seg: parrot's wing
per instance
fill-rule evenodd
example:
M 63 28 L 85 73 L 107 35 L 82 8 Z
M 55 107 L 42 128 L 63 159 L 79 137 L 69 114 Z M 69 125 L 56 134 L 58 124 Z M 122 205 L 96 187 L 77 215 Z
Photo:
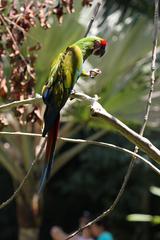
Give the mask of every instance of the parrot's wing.
M 75 82 L 76 82 L 82 71 L 82 69 L 83 59 L 82 54 L 79 48 L 75 46 L 71 46 L 73 47 L 68 47 L 64 52 L 60 54 L 58 58 L 53 62 L 51 70 L 48 81 L 44 87 L 43 88 L 42 92 L 43 100 L 46 105 L 46 110 L 44 116 L 44 120 L 45 126 L 43 132 L 44 137 L 45 135 L 53 125 L 55 120 L 61 109 L 63 107 L 67 100 L 69 96 Z

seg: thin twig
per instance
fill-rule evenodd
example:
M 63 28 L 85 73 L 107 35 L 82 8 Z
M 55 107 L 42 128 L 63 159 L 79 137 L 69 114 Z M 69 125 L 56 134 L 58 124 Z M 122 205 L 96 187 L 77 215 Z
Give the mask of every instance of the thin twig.
M 140 135 L 143 136 L 145 128 L 147 124 L 149 118 L 150 108 L 151 108 L 152 96 L 154 88 L 155 79 L 156 63 L 157 50 L 158 32 L 158 14 L 159 4 L 159 0 L 155 0 L 155 5 L 154 24 L 155 28 L 154 29 L 154 33 L 153 46 L 152 53 L 151 72 L 151 84 L 148 96 L 148 99 L 145 114 L 143 123 L 140 131 Z M 136 145 L 134 152 L 133 156 L 132 154 L 132 159 L 126 173 L 123 183 L 119 192 L 115 200 L 111 206 L 107 211 L 102 213 L 103 214 L 99 216 L 102 218 L 98 219 L 96 219 L 92 222 L 96 222 L 107 215 L 113 210 L 120 200 L 122 196 L 126 186 L 127 186 L 129 179 L 135 164 L 135 161 L 137 158 L 134 154 L 137 154 L 139 149 Z
M 123 184 L 122 185 L 118 193 L 118 194 L 115 199 L 111 206 L 106 210 L 103 212 L 97 217 L 93 220 L 88 223 L 82 227 L 81 227 L 73 233 L 68 236 L 68 237 L 64 239 L 67 240 L 73 237 L 88 227 L 97 222 L 105 217 L 110 213 L 113 211 L 120 199 L 124 191 L 128 181 L 130 175 L 132 170 L 132 163 L 131 161 L 127 172 L 124 178 Z
M 110 148 L 114 149 L 118 151 L 124 152 L 132 156 L 134 156 L 140 159 L 152 168 L 152 170 L 159 174 L 160 174 L 160 170 L 156 167 L 149 161 L 145 158 L 125 148 L 123 148 L 119 146 L 113 144 L 107 143 L 96 141 L 90 140 L 78 139 L 66 138 L 62 137 L 58 137 L 58 139 L 63 141 L 77 143 L 82 143 L 90 145 L 95 145 L 97 146 Z
M 4 16 L 3 16 L 5 21 L 14 26 L 23 33 L 24 36 L 27 32 L 15 22 L 10 20 L 8 17 Z
M 150 87 L 150 89 L 148 95 L 148 97 L 146 107 L 145 114 L 142 126 L 140 130 L 140 135 L 143 136 L 145 129 L 146 128 L 149 117 L 151 107 L 153 91 L 154 91 L 155 76 L 156 68 L 157 47 L 158 39 L 158 32 L 159 26 L 158 22 L 159 22 L 158 16 L 159 4 L 159 0 L 155 0 L 155 4 L 154 21 L 154 30 L 153 45 L 152 52 L 151 69 Z M 133 155 L 132 154 L 131 164 L 130 164 L 134 169 L 135 162 L 137 158 Z M 139 149 L 138 146 L 135 146 L 134 151 L 134 153 L 138 154 Z M 130 172 L 131 175 L 132 169 L 129 168 L 127 171 L 127 173 Z M 128 174 L 128 181 L 130 176 Z M 126 183 L 127 185 L 127 180 Z
M 4 104 L 0 106 L 0 111 L 4 111 L 3 112 L 7 111 L 12 108 L 20 106 L 24 104 L 33 104 L 42 103 L 42 97 L 39 95 L 34 98 L 30 98 L 22 100 L 14 101 L 10 103 Z
M 140 130 L 140 135 L 143 136 L 145 130 L 149 117 L 151 106 L 152 101 L 152 97 L 154 89 L 155 78 L 156 66 L 157 49 L 158 37 L 158 31 L 159 27 L 158 25 L 159 19 L 158 15 L 159 7 L 159 0 L 155 0 L 155 4 L 154 21 L 154 30 L 153 45 L 152 52 L 151 69 L 150 87 L 150 89 L 148 95 L 148 97 L 146 107 L 145 114 L 142 126 Z M 133 168 L 135 164 L 135 160 L 138 158 L 133 155 L 131 160 L 132 168 Z M 135 152 L 137 154 L 139 150 L 138 146 L 135 146 L 134 150 L 134 154 Z
M 154 32 L 153 47 L 152 54 L 151 73 L 151 83 L 150 90 L 148 95 L 148 99 L 147 103 L 145 116 L 144 119 L 141 130 L 140 131 L 140 135 L 143 136 L 144 131 L 148 121 L 151 105 L 152 100 L 152 96 L 154 88 L 155 79 L 156 63 L 157 42 L 158 40 L 158 14 L 159 4 L 159 0 L 155 0 L 155 6 L 154 23 L 155 29 L 154 27 Z M 134 150 L 134 153 L 128 169 L 121 187 L 119 192 L 116 198 L 110 208 L 105 211 L 100 215 L 92 221 L 90 222 L 67 237 L 66 240 L 71 238 L 73 237 L 80 232 L 94 223 L 105 217 L 111 212 L 112 212 L 120 200 L 122 196 L 129 179 L 134 166 L 135 160 L 137 158 L 134 154 L 135 154 L 138 153 L 138 149 L 140 149 L 136 146 Z
M 97 14 L 102 3 L 100 2 L 102 1 L 98 1 L 94 9 L 92 18 L 91 19 L 89 23 L 88 27 L 84 36 L 84 37 L 88 37 L 87 36 L 92 26 L 94 21 L 95 21 Z
M 98 97 L 91 97 L 83 93 L 75 93 L 71 94 L 71 99 L 75 98 L 84 101 L 90 105 L 91 111 L 92 116 L 97 116 L 95 117 L 101 118 L 105 120 L 107 124 L 111 125 L 115 130 L 119 131 L 121 135 L 122 135 L 126 138 L 131 142 L 136 145 L 143 151 L 151 158 L 157 162 L 160 163 L 160 150 L 158 149 L 146 138 L 137 133 L 112 115 L 105 110 L 98 101 Z M 1 110 L 9 109 L 11 107 L 23 104 L 29 104 L 33 103 L 42 102 L 41 97 L 35 97 L 37 98 L 28 99 L 26 100 L 13 102 L 9 104 L 3 105 L 0 107 L 0 111 Z
M 91 115 L 105 120 L 105 122 L 111 126 L 131 142 L 136 145 L 143 151 L 151 158 L 160 164 L 160 150 L 153 145 L 148 139 L 140 135 L 116 118 L 105 110 L 97 100 L 97 97 L 91 97 L 83 93 L 74 93 L 73 95 L 72 93 L 72 98 L 80 99 L 81 100 L 85 101 L 90 105 L 91 111 Z
M 23 136 L 38 137 L 42 137 L 42 134 L 38 133 L 40 134 L 34 133 L 30 133 L 15 131 L 17 132 L 10 132 L 4 131 L 2 132 L 1 130 L 0 135 L 19 135 Z
M 114 149 L 118 151 L 124 152 L 132 156 L 136 157 L 144 162 L 154 171 L 160 175 L 160 170 L 156 167 L 149 161 L 145 158 L 125 148 L 123 148 L 113 144 L 101 142 L 92 140 L 78 139 L 69 138 L 63 137 L 58 137 L 58 140 L 65 141 L 65 142 L 80 143 L 90 145 L 94 145 L 102 147 L 110 148 Z M 40 137 L 43 135 L 39 134 L 32 133 L 20 132 L 0 132 L 0 135 L 19 135 L 33 137 Z
M 22 181 L 18 187 L 11 196 L 11 197 L 2 203 L 0 205 L 0 209 L 4 208 L 5 207 L 11 203 L 19 193 L 20 192 L 22 188 L 29 176 L 34 166 L 37 162 L 38 161 L 41 154 L 44 148 L 46 141 L 46 139 L 44 139 L 44 140 L 39 151 L 39 152 L 34 160 L 31 165 L 29 169 L 24 177 Z
M 151 82 L 146 109 L 143 123 L 140 131 L 140 135 L 143 136 L 145 128 L 147 124 L 149 116 L 151 106 L 153 90 L 154 90 L 155 77 L 156 65 L 157 48 L 158 36 L 158 20 L 159 0 L 155 0 L 155 4 L 154 23 L 154 33 L 153 46 L 152 53 L 151 72 Z M 111 212 L 113 211 L 116 206 L 119 202 L 122 196 L 127 185 L 131 174 L 134 167 L 136 157 L 133 155 L 132 154 L 132 159 L 129 166 L 123 182 L 119 192 L 116 198 L 113 203 L 108 210 L 105 211 L 100 215 L 92 221 L 87 224 L 81 228 L 80 228 L 72 234 L 67 237 L 66 240 L 71 238 L 89 226 L 96 222 L 105 217 Z M 134 154 L 138 153 L 138 151 L 139 149 L 137 145 L 134 150 Z
M 159 0 L 155 0 L 155 5 L 154 22 L 154 31 L 153 44 L 152 53 L 151 70 L 150 87 L 149 93 L 148 96 L 147 104 L 145 114 L 143 123 L 142 127 L 140 131 L 140 135 L 143 135 L 144 133 L 145 128 L 147 124 L 149 117 L 150 110 L 152 101 L 152 97 L 154 89 L 155 78 L 156 66 L 157 49 L 158 37 L 158 33 L 159 23 L 158 25 L 159 20 L 158 18 Z

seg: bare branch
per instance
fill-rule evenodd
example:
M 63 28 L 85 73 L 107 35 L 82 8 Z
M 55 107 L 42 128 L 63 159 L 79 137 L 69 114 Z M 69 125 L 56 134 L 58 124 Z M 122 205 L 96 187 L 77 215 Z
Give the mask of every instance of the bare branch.
M 109 215 L 109 213 L 113 211 L 121 198 L 122 194 L 123 194 L 125 189 L 128 182 L 128 180 L 133 168 L 133 162 L 130 162 L 130 164 L 127 172 L 124 178 L 124 180 L 120 189 L 114 201 L 110 207 L 99 215 L 99 216 L 82 227 L 81 227 L 73 233 L 71 234 L 66 238 L 64 239 L 66 240 L 70 239 L 88 227 L 102 219 L 108 215 Z
M 24 136 L 37 137 L 42 137 L 42 134 L 30 133 L 15 131 L 17 132 L 10 132 L 2 131 L 4 132 L 0 132 L 0 135 L 19 135 Z
M 156 62 L 157 51 L 158 33 L 158 14 L 159 4 L 159 0 L 155 0 L 155 4 L 154 21 L 154 33 L 153 44 L 152 53 L 151 70 L 150 88 L 148 95 L 148 97 L 147 101 L 145 114 L 142 126 L 140 130 L 140 135 L 143 136 L 144 132 L 145 129 L 149 118 L 150 109 L 151 109 L 152 98 L 154 87 L 155 80 Z M 133 155 L 132 158 L 131 163 L 133 169 L 135 162 L 135 160 L 138 158 Z M 139 149 L 138 146 L 135 146 L 134 153 L 138 153 Z M 129 171 L 131 172 L 129 168 L 127 172 Z M 129 180 L 129 177 L 128 178 Z
M 42 97 L 39 95 L 34 98 L 31 98 L 23 100 L 18 101 L 14 101 L 10 103 L 4 104 L 0 106 L 0 111 L 4 111 L 3 112 L 10 110 L 12 108 L 20 106 L 26 104 L 33 104 L 42 103 Z
M 158 16 L 159 4 L 159 0 L 155 0 L 155 5 L 154 24 L 155 28 L 154 29 L 154 33 L 153 46 L 152 53 L 151 72 L 151 82 L 146 109 L 146 113 L 145 114 L 144 119 L 140 132 L 140 136 L 143 136 L 145 128 L 146 127 L 149 116 L 151 106 L 152 96 L 154 88 L 155 79 L 156 63 L 157 48 L 158 34 Z M 138 153 L 139 147 L 140 146 L 136 146 L 134 150 L 134 153 L 132 156 L 132 160 L 131 161 L 128 169 L 121 187 L 119 192 L 116 198 L 113 203 L 108 210 L 105 211 L 100 215 L 92 221 L 87 224 L 73 233 L 74 234 L 69 235 L 66 239 L 70 239 L 71 238 L 80 232 L 84 229 L 103 218 L 108 215 L 111 211 L 113 211 L 115 207 L 118 203 L 120 200 L 123 193 L 125 189 L 129 179 L 135 163 L 136 158 L 134 154 L 135 154 Z
M 89 145 L 94 145 L 102 147 L 114 149 L 118 151 L 124 152 L 130 155 L 140 159 L 148 165 L 154 171 L 160 175 L 160 170 L 156 167 L 149 161 L 145 158 L 125 148 L 123 148 L 113 144 L 107 143 L 91 140 L 77 139 L 62 137 L 58 137 L 58 140 L 67 142 L 78 143 Z M 30 133 L 20 132 L 0 132 L 0 135 L 20 135 L 32 137 L 41 137 L 41 134 Z
M 158 19 L 159 1 L 160 0 L 155 0 L 155 4 L 154 21 L 154 31 L 153 44 L 152 53 L 151 70 L 150 88 L 148 95 L 148 97 L 146 107 L 145 114 L 142 126 L 140 130 L 140 135 L 143 136 L 145 128 L 146 128 L 149 117 L 151 107 L 153 91 L 154 91 L 155 76 L 156 66 L 157 49 L 158 35 L 158 27 L 159 29 L 158 23 L 159 19 Z M 133 155 L 132 158 L 131 162 L 130 164 L 131 168 L 129 167 L 127 171 L 128 179 L 125 182 L 126 185 L 128 181 L 133 168 L 135 164 L 135 160 L 138 158 Z M 134 153 L 138 153 L 139 149 L 138 146 L 135 146 Z M 129 175 L 128 173 L 129 171 L 130 173 Z
M 154 30 L 153 45 L 152 52 L 151 69 L 150 87 L 150 89 L 148 95 L 147 103 L 146 108 L 144 119 L 140 132 L 140 135 L 143 136 L 145 128 L 147 124 L 149 116 L 152 100 L 152 95 L 153 95 L 155 79 L 156 65 L 157 49 L 158 37 L 158 33 L 159 23 L 158 25 L 159 19 L 158 14 L 159 4 L 159 0 L 155 0 L 155 4 L 154 21 Z M 136 146 L 134 151 L 137 153 L 138 151 L 138 146 L 137 148 Z
M 145 128 L 146 127 L 149 116 L 151 105 L 153 92 L 154 90 L 155 77 L 156 67 L 157 47 L 158 39 L 158 30 L 159 26 L 158 21 L 159 21 L 158 17 L 159 1 L 160 0 L 155 0 L 155 5 L 154 22 L 154 31 L 153 44 L 152 53 L 151 70 L 150 86 L 150 90 L 148 96 L 147 104 L 145 113 L 144 120 L 142 127 L 140 131 L 140 135 L 143 135 Z
M 83 93 L 75 93 L 71 94 L 71 96 L 72 100 L 74 98 L 85 101 L 86 102 L 90 105 L 91 111 L 92 116 L 95 116 L 105 120 L 107 124 L 111 125 L 113 127 L 118 131 L 131 142 L 136 145 L 143 151 L 151 158 L 157 162 L 160 163 L 160 150 L 155 147 L 148 139 L 141 136 L 123 123 L 119 120 L 107 112 L 98 102 L 98 98 L 97 96 L 93 98 Z M 12 107 L 15 107 L 22 104 L 28 104 L 40 102 L 42 101 L 41 97 L 40 96 L 38 97 L 20 101 L 16 101 L 11 103 L 0 106 L 0 110 L 6 110 Z
M 72 93 L 72 98 L 77 98 L 87 102 L 90 106 L 91 110 L 91 115 L 105 120 L 107 124 L 111 125 L 113 128 L 119 132 L 126 138 L 131 142 L 136 145 L 143 151 L 151 158 L 157 162 L 160 163 L 160 150 L 153 145 L 147 138 L 141 136 L 123 123 L 119 120 L 106 111 L 97 100 L 99 98 L 95 97 L 93 98 L 85 94 L 81 93 L 74 93 L 73 95 Z
M 68 142 L 79 143 L 83 143 L 89 145 L 94 145 L 98 146 L 103 147 L 111 148 L 121 152 L 124 152 L 132 156 L 134 156 L 142 160 L 143 161 L 153 169 L 151 170 L 153 170 L 160 175 L 160 170 L 156 167 L 150 162 L 146 159 L 139 155 L 125 148 L 123 148 L 113 144 L 107 143 L 96 141 L 80 139 L 75 139 L 60 137 L 57 139 L 62 140 Z

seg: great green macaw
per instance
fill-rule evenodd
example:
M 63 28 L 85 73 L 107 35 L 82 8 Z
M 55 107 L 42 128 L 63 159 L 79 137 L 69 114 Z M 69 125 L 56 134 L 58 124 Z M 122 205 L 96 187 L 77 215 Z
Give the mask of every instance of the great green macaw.
M 74 85 L 77 81 L 80 76 L 90 76 L 82 68 L 84 62 L 91 54 L 96 55 L 100 57 L 104 55 L 107 42 L 106 40 L 96 36 L 86 37 L 81 39 L 68 47 L 62 52 L 58 56 L 52 64 L 50 73 L 47 81 L 44 86 L 42 90 L 42 94 L 43 100 L 46 105 L 44 116 L 44 127 L 42 135 L 44 138 L 48 134 L 45 158 L 45 164 L 41 179 L 39 193 L 43 190 L 44 186 L 50 175 L 52 164 L 54 159 L 55 147 L 56 142 L 58 133 L 60 116 L 60 111 L 63 107 L 69 97 Z

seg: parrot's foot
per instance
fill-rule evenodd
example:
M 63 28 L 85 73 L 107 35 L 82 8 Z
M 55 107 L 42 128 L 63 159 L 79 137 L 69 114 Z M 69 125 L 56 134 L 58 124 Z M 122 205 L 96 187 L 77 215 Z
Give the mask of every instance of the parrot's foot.
M 76 90 L 72 89 L 71 92 L 71 94 L 75 94 L 76 92 Z
M 76 94 L 76 91 L 73 89 L 72 89 L 70 94 L 72 95 Z M 70 98 L 70 100 L 73 100 L 74 99 L 71 95 Z
M 89 72 L 89 76 L 92 78 L 94 78 L 102 73 L 102 71 L 100 69 L 96 68 L 95 69 L 91 69 Z

